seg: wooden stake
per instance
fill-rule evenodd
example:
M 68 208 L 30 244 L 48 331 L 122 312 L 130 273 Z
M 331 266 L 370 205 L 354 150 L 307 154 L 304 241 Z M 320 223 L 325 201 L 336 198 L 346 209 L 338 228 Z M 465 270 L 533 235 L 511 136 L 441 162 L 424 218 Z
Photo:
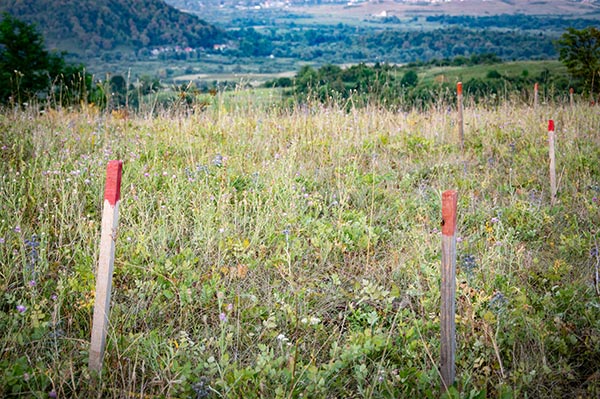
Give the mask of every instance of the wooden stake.
M 570 105 L 572 109 L 574 106 L 574 89 L 572 88 L 569 89 Z
M 447 190 L 442 195 L 442 260 L 441 283 L 441 309 L 440 318 L 441 326 L 440 330 L 441 334 L 441 363 L 440 368 L 442 380 L 442 392 L 444 392 L 454 383 L 455 375 L 455 356 L 456 346 L 455 313 L 456 269 L 456 236 L 455 232 L 456 222 L 457 192 L 453 190 Z
M 118 214 L 120 195 L 122 168 L 123 162 L 119 160 L 109 161 L 107 168 L 101 234 L 99 258 L 96 279 L 95 301 L 89 358 L 89 369 L 101 374 L 107 332 L 114 261 L 115 245 L 117 236 Z
M 539 84 L 536 82 L 534 85 L 534 108 L 536 108 L 538 107 L 539 95 Z
M 461 151 L 464 151 L 464 132 L 463 109 L 463 95 L 462 82 L 457 82 L 457 99 L 458 121 L 458 125 L 460 145 Z
M 554 121 L 549 119 L 548 128 L 549 156 L 550 160 L 550 175 L 551 197 L 551 205 L 555 205 L 557 191 L 556 182 L 556 176 L 555 153 L 555 136 Z

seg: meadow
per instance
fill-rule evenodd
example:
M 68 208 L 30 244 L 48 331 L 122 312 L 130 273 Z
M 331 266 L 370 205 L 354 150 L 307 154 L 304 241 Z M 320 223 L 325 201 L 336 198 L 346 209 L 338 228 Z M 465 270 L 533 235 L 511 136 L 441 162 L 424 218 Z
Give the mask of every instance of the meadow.
M 458 190 L 457 381 L 445 396 L 455 398 L 600 397 L 600 298 L 598 272 L 600 261 L 600 112 L 583 101 L 575 104 L 545 103 L 536 108 L 513 100 L 492 106 L 466 102 L 464 152 L 458 140 L 454 105 L 433 103 L 428 111 L 401 112 L 369 106 L 358 109 L 336 104 L 323 105 L 311 102 L 288 108 L 218 94 L 207 104 L 133 113 L 107 112 L 89 104 L 71 109 L 3 109 L 0 120 L 0 396 L 49 398 L 221 398 L 435 398 L 440 396 L 439 335 L 441 232 L 441 193 L 448 188 Z M 124 162 L 109 334 L 101 379 L 87 368 L 106 164 L 114 158 Z M 547 121 L 554 118 L 557 128 L 558 197 L 553 206 L 549 195 Z

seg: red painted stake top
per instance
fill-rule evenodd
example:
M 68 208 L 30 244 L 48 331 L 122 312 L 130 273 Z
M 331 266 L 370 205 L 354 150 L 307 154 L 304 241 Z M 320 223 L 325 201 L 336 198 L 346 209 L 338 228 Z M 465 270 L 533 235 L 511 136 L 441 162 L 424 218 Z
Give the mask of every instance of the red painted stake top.
M 109 162 L 107 168 L 106 179 L 105 192 L 104 199 L 108 201 L 111 206 L 115 206 L 116 202 L 120 200 L 121 181 L 123 161 L 121 160 L 113 160 Z
M 551 130 L 552 132 L 555 131 L 554 122 L 553 120 L 549 120 L 548 125 L 548 129 L 549 133 Z
M 537 91 L 538 91 L 539 87 L 539 84 L 536 82 L 534 85 L 534 90 Z
M 572 88 L 570 88 L 569 91 L 570 94 L 573 94 L 574 93 L 574 89 Z
M 458 82 L 457 85 L 457 94 L 460 96 L 462 96 L 462 82 Z
M 457 198 L 457 191 L 452 190 L 448 190 L 442 193 L 442 234 L 447 236 L 451 236 L 455 234 L 456 220 Z

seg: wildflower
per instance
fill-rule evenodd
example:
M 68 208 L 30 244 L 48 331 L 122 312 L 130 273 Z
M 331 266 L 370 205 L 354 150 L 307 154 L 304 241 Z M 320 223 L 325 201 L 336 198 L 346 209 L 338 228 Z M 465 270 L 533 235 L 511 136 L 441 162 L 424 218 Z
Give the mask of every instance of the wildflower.
M 491 223 L 497 223 L 499 222 L 499 218 L 495 217 L 494 216 L 491 220 Z
M 54 389 L 52 390 L 48 393 L 49 398 L 55 399 L 56 397 L 57 399 L 57 394 L 55 390 Z
M 220 167 L 223 166 L 223 157 L 221 154 L 217 154 L 213 159 L 211 162 L 214 166 Z
M 149 177 L 150 175 L 147 171 L 145 174 L 144 172 L 144 177 Z
M 227 311 L 230 312 L 233 310 L 233 304 L 229 303 L 227 306 Z
M 476 267 L 477 267 L 477 263 L 474 255 L 470 254 L 467 254 L 462 258 L 461 267 L 467 274 L 471 274 Z
M 499 291 L 497 291 L 490 300 L 489 303 L 489 307 L 493 310 L 499 313 L 504 310 L 505 305 L 508 303 L 508 299 Z
M 304 317 L 306 318 L 301 319 L 302 324 L 318 325 L 321 321 L 318 317 L 312 316 L 309 318 Z
M 39 254 L 37 249 L 39 246 L 39 240 L 38 242 L 37 237 L 34 233 L 31 238 L 24 241 L 25 245 L 29 248 L 29 254 L 28 252 L 29 260 L 27 266 L 30 272 L 33 274 L 35 273 L 35 266 L 39 258 Z
M 277 336 L 277 340 L 281 342 L 281 343 L 285 343 L 289 341 L 289 340 L 284 334 L 280 334 Z
M 17 311 L 22 314 L 26 312 L 27 308 L 23 305 L 17 305 L 16 308 Z
M 28 284 L 30 288 L 31 287 L 32 288 L 36 286 L 36 281 L 34 280 L 30 280 Z
M 53 294 L 51 297 L 52 300 L 55 301 L 59 298 L 58 297 L 56 294 Z
M 5 239 L 2 237 L 0 237 L 0 244 L 4 244 L 5 243 Z
M 18 233 L 22 232 L 21 231 L 20 225 L 19 227 L 18 225 L 14 227 L 14 232 Z
M 202 376 L 199 381 L 199 382 L 192 385 L 192 388 L 196 394 L 196 399 L 200 399 L 207 398 L 211 395 L 211 390 L 207 377 Z
M 219 314 L 219 318 L 222 323 L 223 321 L 223 323 L 227 321 L 227 317 L 225 313 L 224 314 L 223 312 Z

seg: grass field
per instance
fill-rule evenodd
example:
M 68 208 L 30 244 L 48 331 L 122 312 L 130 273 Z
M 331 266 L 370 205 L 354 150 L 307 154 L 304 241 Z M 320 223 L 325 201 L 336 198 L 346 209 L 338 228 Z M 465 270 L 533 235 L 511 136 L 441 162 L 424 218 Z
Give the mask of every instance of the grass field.
M 457 67 L 425 67 L 419 70 L 419 78 L 422 83 L 431 83 L 442 79 L 446 82 L 467 81 L 470 79 L 485 79 L 490 71 L 496 71 L 503 76 L 510 78 L 522 76 L 525 70 L 528 76 L 539 76 L 545 71 L 554 76 L 567 76 L 566 66 L 557 60 L 553 61 L 545 60 L 547 61 L 528 61 L 508 62 L 492 65 L 478 65 L 467 67 L 463 66 Z
M 441 191 L 458 190 L 457 383 L 448 393 L 449 398 L 596 397 L 600 394 L 600 300 L 597 277 L 600 260 L 600 113 L 583 102 L 572 108 L 557 103 L 534 108 L 511 102 L 493 108 L 467 107 L 465 111 L 465 150 L 460 152 L 454 113 L 445 103 L 425 114 L 391 112 L 370 107 L 348 111 L 311 103 L 288 109 L 218 96 L 202 110 L 191 107 L 135 115 L 111 114 L 87 105 L 75 110 L 4 110 L 0 115 L 0 381 L 0 397 L 78 398 L 213 397 L 362 398 L 439 397 L 439 308 Z M 124 171 L 108 342 L 101 380 L 87 369 L 105 167 L 110 159 L 123 159 Z M 551 117 L 557 124 L 558 201 L 550 205 L 546 126 Z

